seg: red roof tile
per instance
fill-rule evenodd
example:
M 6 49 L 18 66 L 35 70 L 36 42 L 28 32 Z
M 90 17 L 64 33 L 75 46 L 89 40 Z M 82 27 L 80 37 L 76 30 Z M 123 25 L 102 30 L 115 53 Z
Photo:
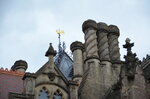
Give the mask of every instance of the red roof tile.
M 15 71 L 9 71 L 8 69 L 6 70 L 0 69 L 0 99 L 8 99 L 9 92 L 18 93 L 22 93 L 23 91 L 23 82 L 22 78 L 24 74 L 25 73 L 19 73 Z

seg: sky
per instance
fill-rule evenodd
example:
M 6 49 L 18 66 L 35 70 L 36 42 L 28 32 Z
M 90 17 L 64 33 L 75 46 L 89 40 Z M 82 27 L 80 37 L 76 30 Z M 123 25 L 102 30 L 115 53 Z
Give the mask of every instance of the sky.
M 135 45 L 132 50 L 137 54 L 137 58 L 141 59 L 147 55 L 145 54 L 150 54 L 150 33 L 150 5 L 149 7 L 150 1 L 148 0 L 0 0 L 0 67 L 6 68 L 10 69 L 16 60 L 23 60 L 27 61 L 28 65 L 27 72 L 35 72 L 49 60 L 45 57 L 45 53 L 49 47 L 49 43 L 52 43 L 55 49 L 58 50 L 58 35 L 56 32 L 57 28 L 65 31 L 65 33 L 61 35 L 61 42 L 66 42 L 66 51 L 70 54 L 70 44 L 75 41 L 80 41 L 84 43 L 84 34 L 82 31 L 82 23 L 88 19 L 92 19 L 98 22 L 104 22 L 108 24 L 108 25 L 113 24 L 118 26 L 120 30 L 119 45 L 120 47 L 121 59 L 124 60 L 123 57 L 126 53 L 126 49 L 123 49 L 122 45 L 125 44 L 125 40 L 128 36 Z

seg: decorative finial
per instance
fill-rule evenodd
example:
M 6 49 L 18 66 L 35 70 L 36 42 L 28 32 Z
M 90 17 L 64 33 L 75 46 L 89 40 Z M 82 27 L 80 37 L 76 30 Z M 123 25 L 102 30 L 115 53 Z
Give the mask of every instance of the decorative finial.
M 124 56 L 126 65 L 126 74 L 128 78 L 128 80 L 133 80 L 135 76 L 136 70 L 136 66 L 137 66 L 139 62 L 137 56 L 136 58 L 136 53 L 132 53 L 131 49 L 134 45 L 134 43 L 130 43 L 131 40 L 128 38 L 127 37 L 125 41 L 126 43 L 126 44 L 122 46 L 127 49 L 127 55 Z
M 56 55 L 56 51 L 54 49 L 52 45 L 52 43 L 50 43 L 50 46 L 45 55 L 45 56 L 49 57 L 47 56 L 51 55 L 55 56 Z
M 52 45 L 52 43 L 48 43 L 50 44 L 51 47 Z
M 64 51 L 66 50 L 66 45 L 64 41 L 62 46 Z
M 131 40 L 128 38 L 126 38 L 125 42 L 128 43 L 130 43 Z
M 123 45 L 123 48 L 126 48 L 128 52 L 132 50 L 131 49 L 134 45 L 134 43 L 130 43 L 131 40 L 128 38 L 127 37 L 125 41 L 126 43 L 127 44 Z

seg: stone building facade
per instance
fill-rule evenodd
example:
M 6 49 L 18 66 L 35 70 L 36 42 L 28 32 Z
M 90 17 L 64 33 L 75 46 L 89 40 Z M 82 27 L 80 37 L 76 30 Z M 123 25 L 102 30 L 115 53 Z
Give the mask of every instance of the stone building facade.
M 131 43 L 129 38 L 126 39 L 125 44 L 123 48 L 127 49 L 127 53 L 124 57 L 125 61 L 120 60 L 120 51 L 118 39 L 120 34 L 119 28 L 114 25 L 107 25 L 106 23 L 98 22 L 98 23 L 93 20 L 88 20 L 83 23 L 82 28 L 84 35 L 85 41 L 84 43 L 77 41 L 73 42 L 70 46 L 70 51 L 71 49 L 73 55 L 73 59 L 68 56 L 64 50 L 59 50 L 58 54 L 53 48 L 51 43 L 45 55 L 49 59 L 36 73 L 31 73 L 25 72 L 27 68 L 27 62 L 20 60 L 15 62 L 10 71 L 8 70 L 0 69 L 0 99 L 150 99 L 150 57 L 148 54 L 142 61 L 137 58 L 136 53 L 133 53 L 131 50 L 135 43 Z M 8 75 L 12 79 L 11 75 L 17 74 L 14 80 L 10 82 L 20 82 L 19 86 L 13 87 L 14 90 L 8 90 L 12 87 L 7 87 L 7 91 L 3 88 L 3 84 L 9 83 L 4 76 Z

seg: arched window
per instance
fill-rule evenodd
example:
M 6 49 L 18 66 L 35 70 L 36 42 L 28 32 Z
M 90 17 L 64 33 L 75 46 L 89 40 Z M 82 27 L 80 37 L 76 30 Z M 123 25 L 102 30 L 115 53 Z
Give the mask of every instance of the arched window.
M 54 92 L 53 99 L 63 99 L 62 96 L 64 95 L 59 91 L 61 90 L 56 90 L 56 92 Z
M 49 99 L 48 92 L 48 90 L 47 92 L 45 87 L 44 86 L 42 90 L 40 90 L 39 97 L 38 99 Z

